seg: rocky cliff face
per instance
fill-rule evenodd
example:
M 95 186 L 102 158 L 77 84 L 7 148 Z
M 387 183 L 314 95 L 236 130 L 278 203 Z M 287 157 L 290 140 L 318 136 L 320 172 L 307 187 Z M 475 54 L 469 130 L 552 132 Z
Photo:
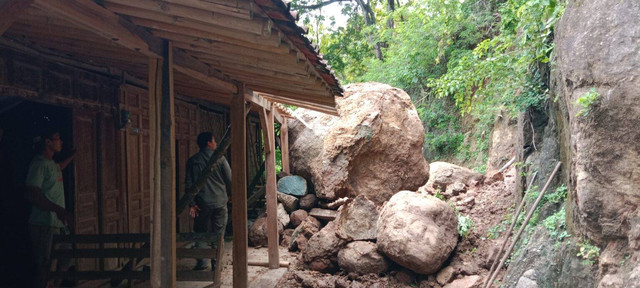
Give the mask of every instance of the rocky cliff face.
M 546 287 L 553 284 L 557 287 L 636 287 L 640 271 L 638 260 L 640 256 L 640 137 L 640 19 L 640 1 L 603 0 L 599 1 L 568 1 L 566 10 L 556 29 L 557 66 L 551 74 L 552 96 L 557 99 L 548 110 L 540 112 L 538 122 L 529 114 L 518 122 L 523 123 L 529 121 L 536 134 L 543 137 L 537 144 L 538 151 L 530 154 L 526 153 L 520 158 L 543 171 L 549 160 L 557 159 L 563 162 L 561 180 L 570 188 L 566 206 L 568 227 L 574 242 L 582 238 L 589 239 L 601 249 L 596 267 L 586 267 L 574 259 L 579 248 L 572 245 L 551 249 L 549 238 L 541 229 L 534 234 L 523 254 L 532 256 L 517 258 L 507 274 L 507 282 L 510 287 Z M 520 125 L 520 145 L 527 146 L 529 133 L 527 125 Z M 579 284 L 563 282 L 567 277 L 592 274 Z M 536 286 L 520 286 L 529 280 L 536 282 Z M 592 100 L 589 105 L 582 105 L 589 96 Z M 529 179 L 523 179 L 518 183 L 527 183 Z

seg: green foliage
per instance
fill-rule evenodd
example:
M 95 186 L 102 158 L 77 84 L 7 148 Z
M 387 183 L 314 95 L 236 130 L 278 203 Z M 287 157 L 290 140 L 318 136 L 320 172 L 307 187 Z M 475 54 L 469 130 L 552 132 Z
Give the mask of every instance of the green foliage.
M 466 216 L 459 214 L 457 215 L 458 221 L 458 227 L 457 227 L 459 235 L 463 237 L 463 238 L 467 238 L 473 230 L 474 226 L 474 223 L 470 216 Z
M 443 201 L 446 201 L 446 197 L 445 199 L 444 195 L 442 195 L 440 190 L 438 190 L 440 189 L 436 190 L 436 192 L 433 196 Z
M 566 238 L 571 236 L 566 230 L 566 214 L 564 206 L 562 209 L 550 216 L 543 220 L 543 224 L 550 234 L 550 236 L 558 241 L 562 241 Z
M 580 105 L 582 107 L 580 111 L 576 114 L 577 117 L 586 116 L 588 115 L 591 110 L 592 110 L 595 103 L 599 100 L 601 95 L 597 92 L 596 92 L 595 88 L 591 88 L 588 92 L 585 93 L 576 100 L 576 104 Z
M 577 256 L 581 257 L 583 260 L 583 264 L 591 266 L 593 266 L 598 259 L 600 255 L 600 248 L 594 245 L 592 245 L 588 239 L 585 239 L 585 240 L 578 242 L 577 245 L 579 249 Z
M 567 196 L 568 188 L 564 185 L 560 185 L 562 186 L 557 187 L 554 192 L 545 194 L 544 198 L 543 198 L 545 202 L 558 203 L 562 203 L 566 200 Z
M 510 221 L 506 222 L 506 220 L 492 227 L 488 230 L 488 238 L 491 239 L 495 239 L 499 237 L 501 233 L 505 231 L 507 228 L 507 226 L 511 224 Z

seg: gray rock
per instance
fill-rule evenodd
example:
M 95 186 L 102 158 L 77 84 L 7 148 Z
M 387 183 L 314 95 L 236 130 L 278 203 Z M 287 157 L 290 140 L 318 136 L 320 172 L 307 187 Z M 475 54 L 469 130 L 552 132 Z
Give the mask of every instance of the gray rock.
M 467 168 L 444 162 L 434 162 L 429 164 L 430 177 L 428 181 L 425 185 L 436 189 L 440 189 L 441 193 L 447 191 L 447 187 L 456 183 L 462 183 L 468 187 L 472 187 L 483 181 L 484 177 L 482 174 L 473 171 Z
M 456 246 L 458 239 L 457 224 L 457 217 L 453 209 L 446 203 L 432 196 L 402 190 L 392 197 L 383 207 L 378 223 L 377 241 L 379 250 L 393 261 L 408 269 L 420 274 L 431 274 L 437 272 Z
M 287 212 L 291 213 L 293 211 L 297 210 L 299 205 L 299 201 L 297 197 L 282 193 L 278 192 L 277 195 L 278 202 L 283 204 L 283 205 Z
M 318 219 L 332 221 L 338 217 L 340 213 L 334 210 L 325 209 L 317 208 L 313 208 L 309 213 L 309 215 L 314 217 Z
M 363 195 L 359 195 L 352 201 L 343 208 L 337 221 L 338 227 L 338 236 L 348 241 L 361 240 L 375 240 L 377 232 L 377 223 L 379 216 L 379 212 L 375 203 L 369 200 Z
M 538 288 L 537 282 L 536 281 L 535 270 L 527 270 L 520 278 L 517 283 L 515 287 L 518 288 Z
M 609 274 L 604 276 L 601 280 L 598 285 L 598 288 L 620 288 L 624 287 L 624 281 L 620 275 L 614 274 Z
M 628 288 L 640 288 L 640 265 L 637 265 L 631 272 L 628 281 Z
M 356 241 L 348 244 L 341 250 L 338 253 L 338 263 L 341 268 L 348 272 L 353 272 L 363 274 L 373 273 L 377 274 L 385 272 L 389 267 L 388 261 L 382 254 L 377 251 L 377 245 L 374 243 L 366 241 Z
M 299 203 L 300 209 L 303 209 L 307 211 L 310 211 L 311 209 L 316 207 L 318 201 L 316 196 L 313 194 L 308 194 L 299 199 Z
M 294 175 L 292 176 L 287 176 L 280 179 L 277 183 L 277 191 L 286 194 L 295 196 L 300 197 L 307 195 L 307 182 L 303 177 Z

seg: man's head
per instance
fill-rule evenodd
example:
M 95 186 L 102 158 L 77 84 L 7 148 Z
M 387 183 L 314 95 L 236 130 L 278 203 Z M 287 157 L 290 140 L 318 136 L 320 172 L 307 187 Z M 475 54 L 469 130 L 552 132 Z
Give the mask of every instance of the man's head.
M 197 139 L 197 143 L 200 149 L 203 149 L 207 147 L 213 150 L 215 150 L 217 146 L 215 138 L 211 132 L 204 132 L 199 134 Z
M 59 153 L 62 149 L 62 142 L 60 134 L 58 130 L 53 128 L 46 128 L 41 131 L 38 136 L 34 138 L 34 145 L 37 152 L 49 151 L 55 153 Z

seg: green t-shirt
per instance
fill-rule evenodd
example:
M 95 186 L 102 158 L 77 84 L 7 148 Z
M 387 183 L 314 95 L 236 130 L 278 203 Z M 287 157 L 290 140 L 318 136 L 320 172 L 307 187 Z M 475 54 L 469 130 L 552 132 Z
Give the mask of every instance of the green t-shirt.
M 52 160 L 40 155 L 34 158 L 31 163 L 28 172 L 25 185 L 40 188 L 45 197 L 62 208 L 65 208 L 65 201 L 62 172 L 58 164 Z M 63 222 L 58 218 L 54 212 L 48 211 L 44 211 L 34 206 L 33 205 L 28 223 L 40 225 L 45 225 L 53 227 L 64 227 Z

